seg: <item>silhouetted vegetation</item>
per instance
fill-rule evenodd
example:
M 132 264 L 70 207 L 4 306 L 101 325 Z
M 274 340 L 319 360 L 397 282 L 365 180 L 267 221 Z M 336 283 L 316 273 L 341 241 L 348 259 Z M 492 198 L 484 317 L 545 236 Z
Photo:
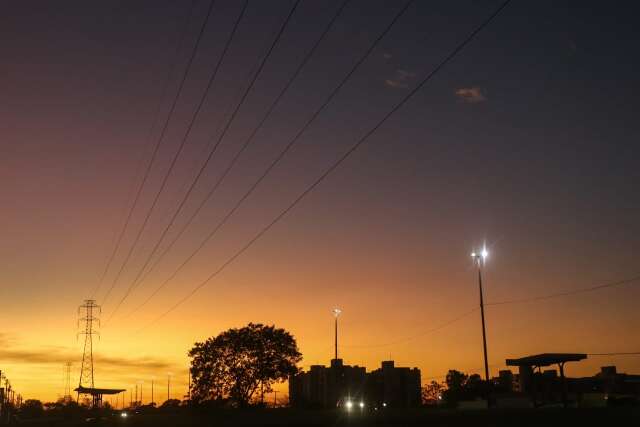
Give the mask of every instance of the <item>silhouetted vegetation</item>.
M 422 400 L 423 404 L 428 405 L 435 405 L 439 403 L 443 397 L 443 394 L 446 389 L 445 385 L 436 381 L 432 381 L 423 387 L 422 388 Z
M 43 415 L 44 411 L 44 407 L 41 401 L 36 399 L 26 399 L 22 404 L 20 408 L 20 416 L 26 418 L 39 418 Z
M 273 383 L 287 380 L 289 376 L 297 372 L 297 364 L 302 358 L 293 336 L 283 329 L 251 323 L 242 328 L 228 330 L 201 343 L 196 343 L 190 351 L 192 380 L 191 399 L 196 404 L 206 402 L 223 405 L 228 403 L 238 407 L 246 407 L 259 390 L 261 395 L 272 391 Z
M 161 404 L 159 408 L 164 409 L 173 409 L 177 408 L 181 406 L 181 401 L 177 399 L 168 399 Z
M 446 382 L 447 388 L 442 392 L 442 396 L 445 402 L 449 405 L 454 405 L 463 400 L 472 400 L 487 396 L 488 388 L 487 390 L 488 385 L 483 381 L 479 375 L 475 374 L 469 376 L 457 370 L 450 370 L 446 377 Z

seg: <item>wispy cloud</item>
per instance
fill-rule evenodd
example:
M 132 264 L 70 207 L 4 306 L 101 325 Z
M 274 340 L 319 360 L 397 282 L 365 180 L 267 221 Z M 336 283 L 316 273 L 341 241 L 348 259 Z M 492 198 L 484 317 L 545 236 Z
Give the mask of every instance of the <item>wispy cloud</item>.
M 413 72 L 399 69 L 396 70 L 393 78 L 387 79 L 385 81 L 386 86 L 396 89 L 405 89 L 409 87 L 409 82 L 417 75 Z
M 64 362 L 78 360 L 79 356 L 76 352 L 64 347 L 56 346 L 42 346 L 34 348 L 30 348 L 20 347 L 16 345 L 15 341 L 8 339 L 7 336 L 0 335 L 0 359 L 4 362 L 25 364 L 46 365 L 62 365 Z M 173 367 L 173 364 L 166 360 L 159 358 L 143 356 L 141 357 L 128 357 L 108 356 L 100 354 L 94 354 L 94 362 L 107 369 L 126 368 L 133 368 L 153 370 L 165 370 Z
M 486 96 L 483 93 L 480 87 L 469 87 L 467 88 L 460 88 L 455 91 L 455 95 L 463 102 L 473 104 L 483 102 L 487 100 Z

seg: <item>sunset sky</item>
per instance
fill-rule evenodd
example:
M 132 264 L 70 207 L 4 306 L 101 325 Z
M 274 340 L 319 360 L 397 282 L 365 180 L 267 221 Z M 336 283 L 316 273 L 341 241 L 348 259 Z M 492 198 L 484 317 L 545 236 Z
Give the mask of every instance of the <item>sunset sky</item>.
M 450 368 L 479 373 L 483 364 L 479 310 L 476 274 L 469 253 L 485 243 L 491 254 L 484 271 L 486 303 L 517 300 L 591 287 L 640 276 L 640 166 L 640 123 L 637 119 L 640 65 L 634 31 L 638 12 L 630 3 L 513 1 L 500 15 L 333 173 L 242 255 L 176 309 L 161 317 L 241 248 L 372 127 L 501 3 L 494 1 L 415 1 L 291 150 L 208 244 L 145 306 L 131 314 L 179 266 L 262 173 L 376 39 L 404 3 L 399 1 L 351 0 L 238 163 L 174 247 L 108 321 L 167 224 L 292 7 L 293 1 L 250 1 L 201 112 L 141 238 L 108 299 L 103 301 L 143 222 L 242 7 L 241 1 L 217 0 L 142 195 L 106 277 L 94 296 L 102 307 L 101 339 L 95 342 L 96 386 L 127 388 L 143 380 L 147 402 L 151 378 L 160 383 L 157 401 L 165 400 L 167 371 L 173 373 L 173 398 L 186 394 L 189 347 L 195 342 L 250 322 L 274 324 L 294 333 L 306 364 L 328 363 L 333 354 L 333 306 L 341 307 L 340 358 L 371 369 L 390 357 L 399 365 L 420 367 L 424 381 L 444 375 Z M 72 388 L 78 384 L 82 341 L 77 339 L 77 307 L 94 294 L 130 208 L 162 126 L 149 133 L 160 102 L 160 125 L 164 123 L 210 3 L 196 0 L 189 20 L 191 1 L 141 2 L 13 1 L 0 14 L 0 302 L 0 368 L 24 397 L 52 400 L 64 394 L 63 363 L 73 361 Z M 495 375 L 507 358 L 545 352 L 640 352 L 640 280 L 602 290 L 537 301 L 486 307 L 489 363 Z M 339 8 L 343 1 L 301 2 L 164 245 L 195 210 Z M 640 373 L 640 356 L 594 356 L 566 367 L 569 376 L 592 375 L 605 365 L 617 364 L 618 371 Z M 176 63 L 164 100 L 160 97 L 174 59 Z M 178 57 L 173 56 L 186 23 L 186 33 Z

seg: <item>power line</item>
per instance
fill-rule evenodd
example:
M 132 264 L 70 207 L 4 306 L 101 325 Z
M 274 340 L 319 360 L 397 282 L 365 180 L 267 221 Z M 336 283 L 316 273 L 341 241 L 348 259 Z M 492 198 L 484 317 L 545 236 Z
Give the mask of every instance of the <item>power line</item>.
M 478 33 L 493 21 L 493 20 L 512 0 L 506 0 L 486 19 L 474 30 L 448 55 L 416 86 L 399 102 L 372 128 L 351 147 L 318 178 L 299 195 L 293 202 L 265 227 L 207 278 L 199 284 L 175 304 L 151 322 L 153 323 L 159 320 L 174 310 L 186 301 L 211 280 L 219 274 L 230 264 L 248 249 L 270 229 L 277 223 L 316 187 L 325 180 L 327 176 L 339 166 L 369 138 L 374 133 L 397 111 L 410 99 L 467 45 L 471 42 Z M 399 14 L 394 17 L 393 24 L 414 0 L 409 0 Z
M 185 146 L 192 129 L 216 77 L 233 39 L 246 10 L 249 0 L 245 0 L 241 11 L 236 20 L 218 61 L 211 75 L 206 88 L 193 115 L 185 133 L 180 143 L 179 149 L 175 153 L 169 168 L 163 178 L 162 182 L 148 211 L 144 221 L 123 265 L 119 273 L 121 273 L 135 248 L 161 195 L 180 155 Z M 126 298 L 131 290 L 131 285 L 125 293 L 107 320 L 108 322 Z
M 475 308 L 433 329 L 398 340 L 392 342 L 380 344 L 360 345 L 343 345 L 347 348 L 369 348 L 389 346 L 412 340 L 419 337 L 442 329 L 462 319 L 479 309 Z M 640 276 L 629 279 L 622 280 L 592 287 L 571 291 L 572 294 L 597 290 L 632 282 L 640 279 Z M 514 303 L 536 301 L 550 298 L 554 296 L 564 296 L 569 293 L 565 292 L 565 293 L 554 294 L 541 297 L 530 298 L 519 300 L 504 301 L 499 303 L 486 303 L 485 306 L 490 305 L 509 304 Z M 616 353 L 586 353 L 590 356 L 610 356 L 633 355 L 639 355 L 640 352 L 618 352 Z
M 128 288 L 125 294 L 109 317 L 109 321 L 121 305 L 131 292 L 150 261 L 177 217 L 200 179 L 203 173 L 216 152 L 218 147 L 223 139 L 244 102 L 254 86 L 256 81 L 268 59 L 281 38 L 287 25 L 301 0 L 296 0 L 287 17 L 280 28 L 278 33 L 255 73 L 251 82 L 246 89 L 232 114 L 226 124 L 223 130 L 206 160 L 198 172 L 196 176 L 171 219 L 161 234 L 151 253 Z M 247 4 L 249 2 L 245 2 L 245 9 Z
M 180 265 L 170 276 L 157 287 L 142 305 L 147 303 L 152 298 L 174 278 L 213 237 L 235 213 L 246 200 L 293 146 L 337 94 L 359 67 L 369 56 L 378 44 L 391 29 L 397 21 L 404 13 L 414 0 L 410 0 L 404 5 L 394 17 L 390 23 L 361 57 L 356 62 L 351 69 L 338 85 L 334 89 L 320 106 L 312 115 L 303 126 L 272 162 L 262 174 L 237 202 L 234 206 L 207 236 L 200 244 Z
M 153 153 L 143 180 L 138 191 L 140 193 L 146 182 L 153 164 L 157 156 L 158 151 L 165 134 L 181 93 L 194 60 L 212 11 L 216 0 L 211 0 L 206 17 L 201 27 L 186 67 L 183 74 L 178 90 L 175 95 L 170 109 L 154 149 Z M 134 250 L 147 223 L 157 199 L 157 196 L 148 212 L 142 226 L 135 239 L 128 253 L 104 298 L 102 303 L 105 304 Z
M 640 275 L 634 277 L 617 281 L 590 287 L 557 293 L 550 294 L 536 297 L 508 300 L 496 302 L 488 303 L 485 304 L 486 306 L 495 305 L 516 304 L 550 299 L 559 297 L 563 297 L 583 293 L 590 292 L 606 288 L 615 287 L 635 282 L 640 281 Z
M 341 347 L 350 348 L 365 348 L 384 347 L 404 343 L 415 339 L 423 336 L 429 334 L 436 332 L 449 326 L 465 318 L 478 310 L 478 308 L 474 308 L 438 326 L 433 328 L 411 336 L 386 343 L 381 344 L 363 345 L 344 345 Z
M 587 356 L 617 356 L 636 355 L 640 355 L 640 352 L 613 352 L 611 353 L 587 353 Z
M 301 71 L 313 55 L 332 27 L 350 0 L 344 0 L 320 36 L 316 41 L 311 49 L 307 53 L 302 61 L 273 102 L 262 119 L 245 141 L 207 195 L 172 240 L 163 250 L 160 255 L 140 279 L 137 284 L 143 282 L 146 278 L 157 266 L 181 236 L 185 233 L 187 229 L 202 209 L 211 198 L 234 166 L 240 157 L 254 139 L 254 138 L 272 113 Z M 148 302 L 161 288 L 154 292 L 141 304 L 128 314 L 129 316 L 138 310 Z
M 573 294 L 597 290 L 629 283 L 640 279 L 640 276 L 632 278 L 618 281 L 592 287 L 561 293 L 549 295 L 542 297 L 537 297 L 518 300 L 505 301 L 498 303 L 486 303 L 485 306 L 490 305 L 496 305 L 535 301 L 546 299 L 559 296 L 565 296 L 569 294 Z M 460 320 L 478 310 L 478 308 L 477 308 L 465 313 L 438 327 L 403 339 L 388 343 L 367 345 L 346 345 L 343 347 L 352 348 L 365 348 L 382 347 L 402 343 L 439 330 L 444 328 Z M 587 353 L 591 356 L 635 355 L 638 355 L 640 352 L 620 352 L 616 353 Z
M 139 186 L 122 228 L 120 232 L 113 250 L 110 255 L 103 271 L 97 285 L 91 293 L 91 299 L 95 296 L 99 290 L 102 284 L 120 246 L 125 233 L 131 220 L 134 211 L 139 201 L 142 190 L 150 172 L 151 168 L 159 147 L 159 141 L 155 147 L 150 161 L 144 173 L 142 181 Z M 152 139 L 153 132 L 158 124 L 161 108 L 178 61 L 179 53 L 182 49 L 185 37 L 192 17 L 195 4 L 195 0 L 192 0 L 189 13 L 179 38 L 167 78 L 165 82 L 154 114 L 154 118 L 146 140 L 150 143 Z

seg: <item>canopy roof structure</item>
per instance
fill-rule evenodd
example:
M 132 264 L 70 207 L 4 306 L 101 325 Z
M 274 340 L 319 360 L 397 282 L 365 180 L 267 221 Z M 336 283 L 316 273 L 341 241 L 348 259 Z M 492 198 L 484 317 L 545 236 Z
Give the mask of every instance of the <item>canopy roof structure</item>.
M 569 353 L 545 353 L 541 354 L 528 356 L 517 359 L 506 359 L 506 366 L 534 366 L 539 367 L 548 366 L 556 364 L 563 364 L 567 362 L 581 361 L 587 358 L 587 354 Z
M 113 389 L 95 388 L 83 387 L 81 386 L 73 390 L 81 394 L 100 395 L 112 395 L 120 393 L 125 391 L 125 389 Z
M 539 370 L 543 367 L 557 364 L 559 369 L 562 385 L 562 399 L 564 408 L 568 406 L 567 391 L 567 385 L 564 373 L 564 364 L 568 362 L 575 362 L 583 360 L 587 358 L 587 354 L 573 353 L 544 353 L 542 354 L 532 355 L 516 359 L 506 359 L 506 366 L 518 366 L 520 369 L 520 387 L 523 392 L 531 385 L 532 389 L 534 407 L 536 404 L 536 377 L 533 373 L 535 368 Z

